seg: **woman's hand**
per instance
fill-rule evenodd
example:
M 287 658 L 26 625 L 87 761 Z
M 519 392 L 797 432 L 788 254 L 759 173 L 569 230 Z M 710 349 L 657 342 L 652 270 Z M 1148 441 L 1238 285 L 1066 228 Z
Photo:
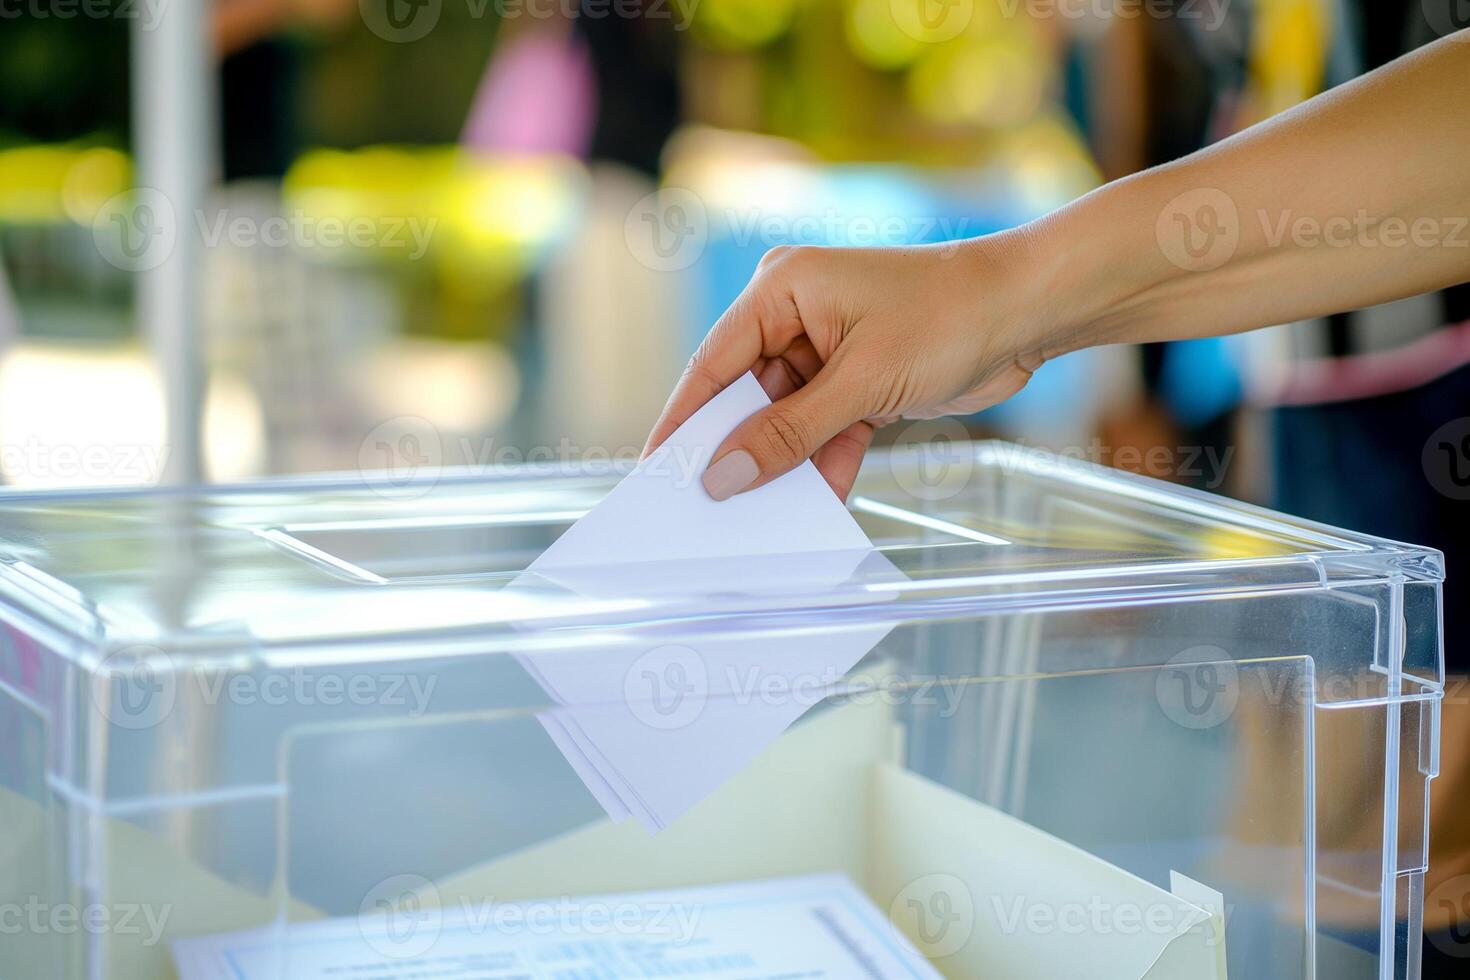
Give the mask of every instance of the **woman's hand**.
M 783 247 L 768 252 L 748 286 L 716 324 L 687 367 L 645 447 L 645 456 L 707 401 L 746 371 L 753 371 L 774 403 L 739 426 L 716 451 L 702 481 L 717 501 L 770 482 L 810 457 L 839 496 L 847 496 L 876 427 L 898 419 L 973 413 L 1014 395 L 1053 350 L 1031 329 L 1041 304 L 1025 291 L 1025 234 L 1010 233 L 949 245 L 894 249 Z
M 894 420 L 979 411 L 1016 393 L 1045 359 L 1088 345 L 1212 336 L 1362 308 L 1470 280 L 1470 168 L 1460 165 L 1470 145 L 1470 120 L 1461 94 L 1470 64 L 1469 29 L 1440 41 L 1181 161 L 1114 182 L 1052 214 L 1010 232 L 943 246 L 899 249 L 784 248 L 768 253 L 751 283 L 719 321 L 689 365 L 648 441 L 647 454 L 715 394 L 747 370 L 753 370 L 775 403 L 739 426 L 716 452 L 703 482 L 716 500 L 762 485 L 811 457 L 840 496 L 848 493 L 875 426 Z

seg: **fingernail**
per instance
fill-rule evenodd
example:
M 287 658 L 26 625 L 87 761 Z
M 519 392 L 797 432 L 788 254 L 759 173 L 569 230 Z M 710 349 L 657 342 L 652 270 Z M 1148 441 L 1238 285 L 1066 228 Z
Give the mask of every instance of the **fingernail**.
M 726 454 L 707 468 L 702 479 L 703 485 L 709 495 L 716 501 L 723 501 L 743 490 L 759 477 L 759 469 L 752 455 L 744 450 L 736 450 Z

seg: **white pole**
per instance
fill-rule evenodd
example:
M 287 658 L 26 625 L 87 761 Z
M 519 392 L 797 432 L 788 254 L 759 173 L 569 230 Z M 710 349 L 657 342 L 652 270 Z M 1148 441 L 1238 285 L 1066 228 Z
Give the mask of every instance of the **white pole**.
M 201 238 L 196 232 L 195 214 L 203 207 L 212 171 L 214 120 L 214 60 L 210 42 L 209 17 L 213 4 L 207 0 L 163 0 L 158 16 L 135 20 L 132 33 L 133 141 L 138 166 L 136 186 L 156 190 L 169 205 L 175 245 L 160 265 L 138 273 L 137 314 L 145 337 L 151 345 L 162 378 L 166 410 L 167 456 L 161 479 L 164 484 L 196 483 L 202 481 L 201 448 L 203 385 L 200 319 Z

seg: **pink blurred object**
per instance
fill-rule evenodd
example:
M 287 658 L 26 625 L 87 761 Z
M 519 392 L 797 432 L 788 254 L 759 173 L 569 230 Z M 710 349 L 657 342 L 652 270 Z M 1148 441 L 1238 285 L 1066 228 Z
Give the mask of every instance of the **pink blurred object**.
M 583 157 L 590 146 L 596 108 L 596 91 L 591 62 L 584 43 L 573 37 L 560 37 L 544 32 L 531 32 L 514 39 L 493 57 L 475 96 L 461 139 L 465 146 L 478 151 L 521 153 L 565 153 Z

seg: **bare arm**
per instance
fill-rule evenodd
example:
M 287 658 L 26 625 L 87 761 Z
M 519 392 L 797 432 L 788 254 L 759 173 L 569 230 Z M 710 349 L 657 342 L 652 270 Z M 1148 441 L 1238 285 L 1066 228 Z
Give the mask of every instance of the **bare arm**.
M 753 369 L 776 403 L 742 424 L 716 452 L 704 485 L 718 499 L 759 486 L 812 456 L 838 494 L 847 494 L 876 424 L 979 410 L 1014 395 L 1044 360 L 1089 345 L 1210 336 L 1380 303 L 1470 279 L 1470 31 L 1464 31 L 1188 158 L 1103 187 L 1053 214 L 1012 231 L 950 246 L 892 249 L 775 249 L 697 351 L 649 439 L 650 450 L 726 384 Z
M 1470 35 L 1462 32 L 1190 157 L 1102 188 L 1030 227 L 1043 262 L 1045 288 L 1066 297 L 1059 313 L 1084 342 L 1146 341 L 1217 335 L 1385 302 L 1470 280 Z

